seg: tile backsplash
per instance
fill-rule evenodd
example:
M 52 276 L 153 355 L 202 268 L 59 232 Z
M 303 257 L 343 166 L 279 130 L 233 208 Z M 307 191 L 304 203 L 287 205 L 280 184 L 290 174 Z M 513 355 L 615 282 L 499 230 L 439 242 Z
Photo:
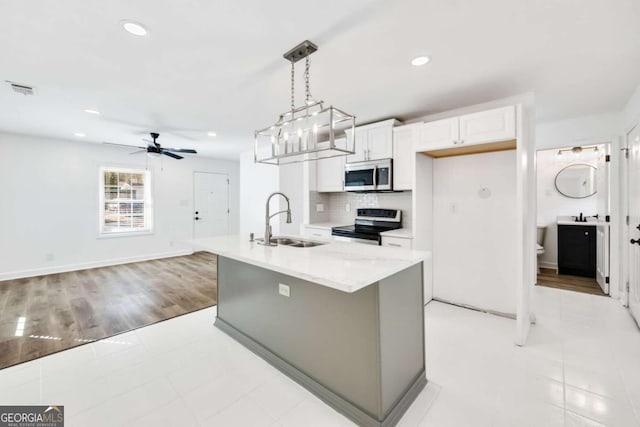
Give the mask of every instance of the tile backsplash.
M 405 192 L 391 193 L 354 193 L 350 192 L 340 193 L 321 193 L 313 192 L 310 198 L 311 208 L 311 222 L 331 222 L 345 224 L 343 225 L 353 224 L 357 213 L 357 208 L 381 208 L 402 209 L 402 222 L 404 228 L 411 228 L 412 215 L 411 217 L 412 194 L 409 190 Z M 316 203 L 323 203 L 326 211 L 321 213 L 316 212 Z M 350 206 L 350 212 L 345 211 L 348 203 Z
M 330 213 L 329 206 L 330 202 L 329 195 L 332 193 L 321 193 L 314 191 L 309 191 L 309 209 L 310 223 L 315 223 L 330 222 Z M 324 204 L 324 212 L 317 212 L 317 204 Z

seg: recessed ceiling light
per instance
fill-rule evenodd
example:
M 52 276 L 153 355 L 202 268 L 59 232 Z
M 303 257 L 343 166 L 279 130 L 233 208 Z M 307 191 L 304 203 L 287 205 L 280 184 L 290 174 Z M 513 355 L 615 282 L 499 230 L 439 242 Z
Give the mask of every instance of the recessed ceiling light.
M 85 137 L 86 135 L 86 134 L 81 132 L 78 132 L 74 133 L 74 136 L 79 137 Z
M 89 114 L 98 115 L 102 114 L 99 111 L 91 109 L 86 109 L 83 111 Z
M 215 137 L 217 135 L 216 132 L 213 132 L 211 131 L 206 134 L 210 137 Z
M 411 60 L 411 64 L 414 66 L 422 66 L 426 64 L 430 61 L 430 58 L 427 56 L 419 56 Z
M 124 20 L 126 21 L 121 21 L 121 24 L 124 29 L 131 34 L 138 36 L 146 36 L 148 32 L 146 28 L 141 24 L 137 22 L 128 20 Z

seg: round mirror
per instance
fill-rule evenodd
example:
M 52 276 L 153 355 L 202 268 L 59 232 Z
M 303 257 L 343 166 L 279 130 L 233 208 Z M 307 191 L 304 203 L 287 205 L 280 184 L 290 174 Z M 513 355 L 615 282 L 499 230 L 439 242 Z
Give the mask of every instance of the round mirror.
M 584 198 L 592 196 L 597 192 L 596 183 L 596 172 L 597 168 L 591 165 L 585 164 L 574 164 L 566 167 L 559 171 L 555 179 L 555 185 L 558 192 L 567 197 L 574 198 Z

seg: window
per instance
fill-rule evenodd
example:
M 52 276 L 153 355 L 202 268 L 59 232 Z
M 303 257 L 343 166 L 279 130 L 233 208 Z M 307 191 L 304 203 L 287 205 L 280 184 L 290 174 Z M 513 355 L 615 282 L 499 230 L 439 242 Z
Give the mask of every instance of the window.
M 102 167 L 100 171 L 100 235 L 114 235 L 126 233 L 152 232 L 152 207 L 149 174 L 148 170 L 115 168 Z

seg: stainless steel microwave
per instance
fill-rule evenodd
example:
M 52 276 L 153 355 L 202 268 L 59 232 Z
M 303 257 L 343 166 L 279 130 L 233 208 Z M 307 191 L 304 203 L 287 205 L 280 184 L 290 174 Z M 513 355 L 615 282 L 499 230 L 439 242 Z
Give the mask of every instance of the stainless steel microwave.
M 393 184 L 392 159 L 385 159 L 381 160 L 352 163 L 345 164 L 344 181 L 344 187 L 345 191 L 389 191 L 393 190 Z

